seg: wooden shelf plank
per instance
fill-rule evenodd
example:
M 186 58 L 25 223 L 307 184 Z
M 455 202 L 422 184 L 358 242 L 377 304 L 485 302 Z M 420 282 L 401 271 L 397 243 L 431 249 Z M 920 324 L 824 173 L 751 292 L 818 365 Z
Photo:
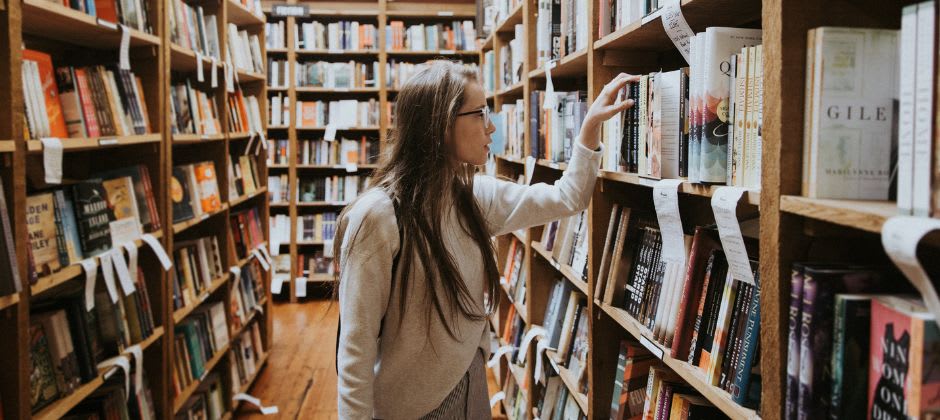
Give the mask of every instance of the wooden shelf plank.
M 193 144 L 215 142 L 222 141 L 226 138 L 224 134 L 211 135 L 197 134 L 172 134 L 172 142 L 174 145 Z
M 493 49 L 494 36 L 495 32 L 491 32 L 489 36 L 487 36 L 483 42 L 481 48 L 484 52 L 488 51 Z
M 297 164 L 296 169 L 317 170 L 346 170 L 346 165 L 312 164 Z M 360 170 L 371 170 L 376 169 L 380 166 L 377 164 L 360 164 L 356 166 Z M 284 168 L 288 167 L 287 165 L 283 165 Z
M 627 184 L 644 186 L 652 188 L 656 184 L 658 180 L 642 177 L 636 174 L 620 172 L 605 171 L 601 170 L 599 177 L 608 180 Z M 720 185 L 696 184 L 698 183 L 683 182 L 679 188 L 679 192 L 687 194 L 705 197 L 711 197 Z M 760 206 L 760 191 L 748 190 L 742 198 L 742 201 L 754 206 Z
M 86 138 L 62 138 L 63 152 L 73 152 L 112 148 L 133 145 L 152 143 L 159 143 L 162 138 L 162 134 L 148 134 L 144 135 L 104 137 Z M 27 140 L 27 149 L 30 154 L 37 154 L 42 152 L 43 146 L 40 140 Z
M 247 139 L 251 137 L 251 133 L 245 132 L 235 132 L 227 134 L 227 136 L 230 140 L 234 140 Z
M 251 71 L 246 71 L 241 69 L 237 69 L 237 77 L 239 83 L 254 82 L 262 82 L 266 81 L 266 76 L 262 73 L 258 73 Z
M 541 242 L 533 241 L 531 244 L 532 249 L 535 251 L 578 289 L 585 295 L 588 295 L 588 284 L 569 266 L 561 264 L 555 261 L 551 251 L 548 251 Z
M 62 284 L 80 276 L 84 271 L 80 264 L 73 264 L 63 268 L 56 272 L 38 279 L 37 282 L 30 287 L 30 292 L 32 297 L 37 296 Z M 162 232 L 158 231 L 151 234 L 158 239 L 162 237 Z M 137 240 L 134 242 L 138 249 L 143 245 L 143 240 Z M 100 265 L 99 257 L 95 257 L 96 264 Z
M 183 72 L 192 72 L 198 70 L 197 57 L 196 52 L 189 48 L 174 43 L 170 43 L 170 64 L 171 70 Z M 222 67 L 222 60 L 216 60 L 215 66 L 209 56 L 202 56 L 204 71 L 212 71 L 213 68 L 217 70 Z
M 315 87 L 296 87 L 295 90 L 298 93 L 308 93 L 331 94 L 341 94 L 345 93 L 362 94 L 378 94 L 381 90 L 378 88 L 367 87 L 345 88 L 337 88 Z
M 4 310 L 13 306 L 19 303 L 20 299 L 20 293 L 14 293 L 6 296 L 0 297 L 0 311 Z
M 545 355 L 549 360 L 551 365 L 559 376 L 571 395 L 573 395 L 582 412 L 582 413 L 588 414 L 588 403 L 587 396 L 579 391 L 577 378 L 574 372 L 561 365 L 556 362 L 557 354 L 554 350 L 548 349 L 545 351 Z
M 350 203 L 346 201 L 340 201 L 336 202 L 330 201 L 320 201 L 318 202 L 299 202 L 295 205 L 299 208 L 305 207 L 318 208 L 343 207 Z
M 375 126 L 359 126 L 357 127 L 337 128 L 336 132 L 351 131 L 379 131 L 381 127 Z M 317 127 L 297 126 L 295 130 L 306 131 L 325 131 L 327 127 Z M 285 129 L 289 127 L 283 126 L 281 127 L 275 127 L 278 129 Z M 272 129 L 272 126 L 267 128 Z
M 522 98 L 524 93 L 524 89 L 525 81 L 520 81 L 504 89 L 497 92 L 495 96 L 502 97 L 505 99 L 515 99 Z
M 261 25 L 265 23 L 266 19 L 264 15 L 257 15 L 239 2 L 232 0 L 228 0 L 227 2 L 228 23 L 233 23 L 240 27 L 247 25 Z
M 817 199 L 798 196 L 781 196 L 780 206 L 781 211 L 831 223 L 875 233 L 880 233 L 883 225 L 887 219 L 898 214 L 897 205 L 892 201 L 839 200 L 831 199 Z
M 267 48 L 266 51 L 267 54 L 286 54 L 289 52 L 289 48 Z
M 230 200 L 229 207 L 232 208 L 236 207 L 257 197 L 262 196 L 267 194 L 267 187 L 263 187 L 256 189 L 256 191 L 250 194 L 244 195 Z
M 733 419 L 748 419 L 757 420 L 761 417 L 753 410 L 741 406 L 734 402 L 729 393 L 719 388 L 706 383 L 702 377 L 699 369 L 690 365 L 685 361 L 675 359 L 669 356 L 669 351 L 658 344 L 648 329 L 633 318 L 626 311 L 594 300 L 596 305 L 638 340 L 643 340 L 645 345 L 652 345 L 659 349 L 663 355 L 660 359 L 713 404 Z M 659 353 L 653 355 L 659 358 Z
M 684 17 L 691 28 L 695 33 L 700 32 L 711 26 L 737 26 L 747 23 L 761 20 L 761 2 L 757 0 L 681 0 L 681 6 Z M 593 44 L 596 50 L 618 49 L 623 50 L 661 51 L 675 50 L 674 46 L 666 34 L 659 16 L 661 10 L 630 24 L 598 40 Z
M 0 153 L 11 153 L 15 151 L 15 142 L 12 140 L 0 140 Z
M 178 324 L 202 304 L 223 285 L 230 279 L 230 274 L 227 273 L 212 281 L 208 290 L 201 295 L 196 297 L 196 301 L 191 304 L 191 305 L 181 308 L 173 313 L 174 324 Z
M 71 394 L 54 402 L 31 417 L 36 420 L 53 420 L 63 418 L 65 414 L 84 400 L 104 384 L 106 374 L 112 369 L 99 369 L 98 375 L 92 380 L 82 385 Z M 140 345 L 142 349 L 146 349 L 164 335 L 164 327 L 156 327 L 152 335 L 141 342 Z
M 523 23 L 523 6 L 524 2 L 520 2 L 509 14 L 504 20 L 496 24 L 496 28 L 492 33 L 514 33 L 515 29 L 515 25 Z
M 297 49 L 295 52 L 297 56 L 374 56 L 379 56 L 379 50 L 313 50 Z
M 43 0 L 23 0 L 22 5 L 22 28 L 24 33 L 32 34 L 42 38 L 53 39 L 67 43 L 100 50 L 116 50 L 120 47 L 121 33 L 115 23 L 100 24 L 97 18 L 77 10 L 65 6 L 58 2 L 51 2 Z M 160 37 L 135 30 L 131 30 L 130 43 L 132 47 L 161 45 Z
M 588 67 L 587 63 L 588 53 L 587 49 L 568 55 L 557 62 L 555 66 L 551 70 L 552 79 L 563 78 L 571 78 L 586 79 Z M 544 65 L 535 70 L 530 71 L 528 75 L 530 79 L 546 79 Z
M 333 274 L 328 274 L 319 273 L 307 276 L 308 282 L 319 283 L 332 282 L 335 280 Z
M 429 18 L 438 19 L 473 19 L 477 14 L 473 11 L 455 11 L 451 12 L 431 11 L 388 11 L 386 16 L 390 19 L 405 19 L 412 18 L 425 19 Z
M 507 162 L 516 164 L 520 164 L 524 165 L 525 163 L 525 158 L 521 158 L 513 157 L 505 155 L 499 155 L 498 154 L 497 159 Z
M 201 384 L 204 377 L 195 380 L 178 395 L 174 397 L 173 410 L 174 415 L 180 411 L 185 403 L 193 394 Z M 207 361 L 204 368 L 204 372 L 206 375 L 213 370 L 222 358 L 228 354 L 231 344 L 229 343 L 214 354 L 212 358 Z
M 387 54 L 390 58 L 401 57 L 399 58 L 412 57 L 423 57 L 421 58 L 432 56 L 455 56 L 468 58 L 469 57 L 479 57 L 479 50 L 437 50 L 435 51 L 388 51 Z
M 221 208 L 215 212 L 209 213 L 205 213 L 192 219 L 174 224 L 173 227 L 174 234 L 177 235 L 192 227 L 201 223 L 215 216 L 224 213 L 228 208 L 228 203 L 223 203 Z
M 291 205 L 290 204 L 286 202 L 271 202 L 273 203 L 269 203 L 269 207 L 274 208 L 287 208 Z

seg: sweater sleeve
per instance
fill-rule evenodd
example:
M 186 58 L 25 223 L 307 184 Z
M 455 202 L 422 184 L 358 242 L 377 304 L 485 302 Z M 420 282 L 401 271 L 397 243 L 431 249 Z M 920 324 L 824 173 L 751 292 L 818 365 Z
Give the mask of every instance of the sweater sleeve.
M 343 239 L 341 262 L 342 266 L 339 287 L 339 301 L 341 325 L 337 356 L 338 378 L 338 414 L 341 419 L 372 419 L 375 399 L 374 390 L 375 373 L 374 369 L 378 354 L 378 341 L 382 320 L 387 308 L 392 277 L 391 268 L 394 254 L 399 244 L 393 214 L 390 221 L 384 216 L 370 214 L 360 219 L 360 223 L 351 220 Z
M 530 185 L 521 185 L 487 176 L 477 175 L 474 182 L 474 192 L 489 224 L 492 235 L 502 235 L 518 229 L 541 225 L 579 212 L 586 208 L 591 200 L 603 150 L 593 151 L 576 141 L 571 159 L 561 178 L 552 185 L 541 183 Z

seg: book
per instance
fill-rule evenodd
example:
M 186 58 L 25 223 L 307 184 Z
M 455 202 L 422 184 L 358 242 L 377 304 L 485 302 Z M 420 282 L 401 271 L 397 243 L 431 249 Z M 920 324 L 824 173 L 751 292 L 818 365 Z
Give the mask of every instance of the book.
M 53 193 L 46 192 L 28 196 L 26 202 L 26 221 L 31 253 L 31 262 L 35 272 L 40 276 L 50 274 L 62 267 L 58 245 L 58 238 L 55 215 L 55 207 Z M 83 249 L 85 248 L 83 241 Z
M 173 223 L 177 223 L 189 220 L 195 217 L 195 212 L 192 204 L 194 191 L 190 190 L 189 176 L 184 166 L 174 166 L 172 170 L 172 175 L 169 186 L 172 209 Z
M 20 292 L 22 288 L 22 281 L 20 277 L 16 252 L 16 245 L 13 239 L 13 234 L 9 211 L 7 204 L 3 181 L 2 177 L 0 177 L 0 261 L 4 262 L 0 266 L 0 296 L 5 296 L 11 294 Z
M 71 186 L 71 192 L 76 211 L 83 252 L 86 258 L 96 256 L 111 249 L 112 244 L 111 231 L 111 223 L 115 221 L 114 213 L 108 204 L 107 193 L 100 178 L 94 178 L 82 181 Z
M 831 402 L 828 416 L 832 419 L 851 418 L 864 418 L 867 401 L 867 376 L 870 351 L 871 311 L 873 295 L 836 294 L 835 299 L 833 340 L 831 365 L 832 381 Z

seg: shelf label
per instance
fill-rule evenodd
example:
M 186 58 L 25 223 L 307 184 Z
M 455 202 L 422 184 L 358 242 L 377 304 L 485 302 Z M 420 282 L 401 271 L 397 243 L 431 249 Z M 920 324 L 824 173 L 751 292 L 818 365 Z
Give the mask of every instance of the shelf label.
M 545 350 L 549 347 L 547 339 L 539 340 L 539 341 L 536 347 L 536 364 L 534 378 L 537 383 L 545 383 L 544 378 L 544 369 L 543 364 L 544 354 Z
M 119 69 L 124 70 L 130 70 L 129 50 L 130 44 L 130 35 L 131 33 L 129 28 L 120 24 L 121 38 L 119 50 Z
M 306 297 L 307 293 L 307 278 L 303 277 L 296 277 L 295 280 L 295 296 L 299 298 L 302 297 Z
M 923 237 L 932 231 L 940 229 L 940 220 L 930 218 L 907 216 L 894 216 L 886 221 L 882 229 L 882 244 L 889 257 L 921 294 L 928 310 L 940 319 L 940 300 L 934 285 L 921 265 L 916 255 L 917 246 Z
M 243 401 L 250 404 L 254 405 L 259 408 L 259 409 L 263 415 L 278 414 L 278 406 L 263 406 L 259 399 L 248 394 L 243 393 L 239 393 L 233 396 L 233 401 Z
M 218 80 L 217 61 L 215 57 L 211 57 L 211 69 L 210 73 L 211 77 L 211 88 L 218 88 Z
M 676 263 L 684 267 L 686 258 L 684 235 L 678 203 L 678 188 L 682 181 L 678 179 L 663 179 L 656 183 L 653 189 L 653 199 L 662 238 L 662 257 L 664 261 Z
M 115 138 L 100 138 L 98 141 L 99 146 L 104 146 L 117 145 L 119 142 L 119 140 Z
M 97 18 L 97 24 L 100 26 L 113 30 L 118 30 L 118 27 L 116 23 L 112 22 L 99 18 Z
M 324 251 L 323 252 L 324 258 L 334 258 L 334 240 L 324 240 L 323 243 L 323 247 Z
M 96 258 L 89 258 L 81 261 L 80 263 L 85 273 L 85 286 L 84 290 L 85 302 L 85 307 L 86 311 L 91 311 L 95 306 L 94 295 L 97 278 L 97 272 L 98 264 Z
M 45 177 L 46 184 L 61 184 L 63 168 L 63 145 L 61 139 L 53 137 L 40 138 L 43 148 L 43 162 Z
M 739 200 L 746 190 L 740 187 L 723 186 L 716 189 L 712 198 L 711 202 L 722 246 L 726 256 L 731 274 L 736 280 L 743 281 L 752 285 L 756 285 L 736 213 Z
M 454 16 L 454 12 L 452 11 L 438 11 L 437 14 L 439 16 L 445 16 L 443 17 L 450 16 Z
M 228 62 L 223 62 L 223 67 L 225 74 L 225 79 L 226 89 L 228 93 L 234 93 L 235 91 L 234 87 L 233 68 Z
M 129 396 L 130 374 L 131 370 L 130 365 L 130 360 L 126 354 L 123 354 L 101 362 L 97 366 L 98 369 L 110 369 L 104 376 L 104 380 L 108 380 L 119 369 L 124 370 L 125 382 L 125 397 L 126 401 Z
M 526 156 L 524 165 L 526 184 L 531 186 L 535 167 L 536 165 L 536 159 L 531 156 Z
M 441 49 L 440 54 L 445 55 L 452 55 L 456 54 L 456 50 L 453 50 L 449 49 L 447 50 L 442 50 Z
M 272 6 L 272 15 L 278 17 L 309 17 L 309 8 L 305 5 L 283 4 L 277 4 Z
M 279 294 L 281 293 L 284 280 L 281 276 L 272 276 L 271 285 L 271 293 L 274 294 Z
M 126 354 L 131 354 L 134 358 L 135 365 L 134 368 L 134 373 L 135 393 L 139 394 L 143 388 L 143 351 L 139 344 L 135 344 L 124 349 Z
M 168 271 L 172 267 L 172 263 L 168 255 L 162 245 L 153 235 L 148 233 L 141 236 L 141 238 L 144 242 L 148 244 L 154 253 L 158 258 L 164 270 L 164 271 Z
M 111 254 L 107 252 L 99 256 L 101 269 L 105 282 L 106 288 L 112 303 L 117 303 L 118 299 L 118 295 L 114 277 L 114 270 L 113 263 L 111 259 Z
M 681 11 L 680 0 L 667 0 L 661 10 L 661 20 L 664 28 L 668 36 L 687 62 L 690 62 L 691 46 L 691 39 L 695 35 L 689 26 Z
M 524 337 L 519 348 L 520 354 L 519 359 L 520 363 L 524 361 L 526 356 L 527 351 L 529 346 L 534 339 L 539 338 L 541 339 L 547 337 L 547 330 L 541 326 L 537 325 L 533 325 Z
M 491 397 L 490 402 L 490 407 L 492 408 L 496 406 L 496 404 L 505 399 L 505 392 L 503 391 L 499 391 Z
M 132 242 L 128 242 L 123 245 L 124 250 L 127 252 L 128 256 L 127 263 L 130 276 L 134 283 L 136 284 L 138 280 L 138 249 L 136 243 Z
M 500 357 L 511 354 L 513 347 L 510 345 L 506 345 L 501 347 L 492 355 L 491 359 L 487 363 L 488 368 L 494 368 L 498 364 Z M 509 360 L 509 356 L 507 356 L 507 360 Z
M 645 347 L 658 358 L 662 360 L 664 356 L 664 350 L 655 343 L 645 336 L 640 334 L 639 340 L 641 344 Z
M 335 141 L 337 128 L 334 124 L 329 124 L 325 127 L 324 140 L 329 141 Z
M 110 250 L 112 264 L 117 274 L 118 279 L 125 296 L 128 296 L 136 291 L 136 288 L 131 278 L 126 261 L 125 261 L 122 248 L 118 247 Z
M 270 271 L 270 267 L 269 263 L 265 260 L 264 256 L 256 249 L 252 251 L 252 256 L 254 256 L 256 260 L 260 263 L 261 267 L 266 271 Z
M 197 82 L 204 82 L 204 77 L 203 58 L 202 54 L 197 51 L 195 52 L 196 58 L 196 64 Z

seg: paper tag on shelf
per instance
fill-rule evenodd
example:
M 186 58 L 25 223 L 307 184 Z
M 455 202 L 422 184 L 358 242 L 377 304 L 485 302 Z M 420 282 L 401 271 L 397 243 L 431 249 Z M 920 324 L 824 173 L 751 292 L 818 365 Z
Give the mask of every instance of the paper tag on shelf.
M 281 276 L 273 275 L 271 281 L 271 294 L 280 294 L 282 290 L 284 280 Z
M 266 244 L 261 244 L 257 249 L 265 259 L 268 263 L 270 265 L 274 264 L 273 263 L 273 259 L 267 248 Z
M 437 14 L 439 16 L 454 16 L 454 12 L 452 11 L 438 11 Z
M 235 93 L 234 85 L 234 81 L 233 70 L 232 66 L 228 62 L 224 62 L 223 65 L 225 76 L 226 89 L 228 93 Z
M 324 258 L 334 258 L 334 254 L 333 250 L 334 244 L 334 240 L 324 240 L 323 243 L 324 253 L 323 251 Z
M 104 253 L 99 256 L 100 264 L 107 291 L 111 299 L 112 303 L 116 303 L 118 300 L 118 294 L 116 284 L 115 284 L 113 264 L 110 253 Z
M 306 297 L 307 293 L 307 279 L 304 277 L 298 277 L 294 279 L 295 287 L 295 296 L 299 298 L 302 297 Z
M 258 134 L 260 138 L 262 148 L 267 151 L 269 146 L 264 131 L 259 131 Z
M 683 181 L 678 179 L 662 179 L 653 187 L 653 199 L 662 238 L 662 260 L 669 262 L 674 262 L 684 265 L 686 257 L 685 253 L 684 236 L 678 204 L 678 187 Z
M 664 349 L 660 347 L 654 343 L 645 336 L 641 335 L 639 338 L 640 343 L 645 347 L 658 358 L 662 360 L 664 356 Z
M 124 70 L 130 70 L 129 50 L 130 44 L 130 38 L 131 32 L 129 28 L 120 24 L 121 38 L 119 49 L 119 69 Z
M 127 296 L 135 292 L 136 288 L 130 276 L 129 270 L 123 254 L 122 248 L 118 247 L 109 251 L 112 263 L 117 274 L 118 279 L 125 296 Z
M 135 393 L 139 394 L 143 388 L 143 351 L 139 344 L 135 344 L 126 348 L 124 352 L 133 355 L 135 364 L 134 369 L 134 375 Z
M 448 49 L 446 50 L 440 50 L 440 54 L 443 55 L 452 55 L 456 54 L 456 50 Z
M 240 278 L 241 276 L 241 268 L 237 266 L 232 266 L 229 268 L 229 272 L 233 275 L 236 280 Z
M 543 105 L 543 109 L 548 110 L 553 110 L 558 106 L 557 96 L 554 89 L 551 74 L 551 69 L 555 67 L 556 61 L 550 60 L 544 63 L 546 79 L 545 99 Z
M 544 377 L 543 356 L 545 351 L 548 347 L 548 343 L 547 340 L 539 340 L 536 349 L 536 364 L 534 378 L 537 383 L 544 383 Z
M 542 327 L 537 325 L 533 325 L 524 337 L 521 343 L 519 352 L 527 352 L 528 347 L 531 343 L 536 337 L 543 338 L 547 335 L 547 330 Z
M 492 368 L 498 364 L 500 357 L 512 353 L 513 347 L 509 345 L 505 345 L 496 350 L 496 352 L 492 355 L 491 359 L 487 363 L 487 367 Z
M 755 284 L 753 274 L 736 213 L 739 200 L 746 190 L 740 187 L 723 186 L 717 188 L 714 193 L 711 202 L 722 246 L 729 266 L 729 270 L 735 279 L 753 285 Z
M 213 88 L 218 88 L 218 72 L 217 61 L 215 57 L 211 57 L 211 70 L 210 74 L 211 86 Z
M 197 82 L 204 82 L 204 78 L 203 57 L 200 52 L 196 51 L 195 53 L 196 57 L 196 64 Z
M 94 295 L 97 278 L 97 272 L 98 264 L 96 258 L 89 258 L 81 261 L 80 263 L 85 273 L 85 286 L 84 290 L 85 302 L 85 307 L 86 311 L 91 311 L 95 306 Z
M 253 405 L 259 408 L 260 412 L 264 415 L 277 414 L 278 412 L 278 406 L 263 406 L 259 399 L 248 394 L 240 393 L 233 396 L 233 401 L 243 401 Z
M 525 171 L 525 177 L 527 185 L 532 185 L 532 179 L 534 171 L 536 164 L 536 159 L 530 155 L 525 158 L 525 165 L 524 163 Z
M 925 235 L 940 228 L 940 220 L 930 218 L 906 216 L 895 216 L 888 219 L 882 227 L 882 244 L 889 257 L 920 293 L 928 310 L 940 319 L 940 298 L 933 283 L 923 268 L 916 255 L 917 245 Z
M 118 26 L 116 23 L 112 22 L 99 18 L 96 19 L 98 25 L 113 30 L 118 30 Z
M 324 139 L 324 140 L 329 141 L 334 141 L 336 137 L 336 135 L 337 127 L 331 124 L 327 124 L 325 128 Z
M 172 267 L 172 263 L 168 255 L 162 245 L 153 235 L 148 233 L 141 236 L 141 238 L 144 242 L 148 244 L 154 253 L 158 258 L 164 270 L 167 271 Z
M 45 178 L 45 183 L 50 184 L 61 184 L 63 169 L 63 145 L 61 139 L 53 137 L 40 138 L 43 148 L 43 163 Z
M 119 142 L 117 138 L 99 138 L 98 143 L 99 146 L 109 146 L 118 144 Z
M 496 404 L 505 399 L 505 392 L 503 391 L 499 391 L 492 396 L 490 400 L 490 407 L 492 408 L 496 406 Z
M 124 370 L 125 382 L 125 400 L 129 399 L 130 379 L 130 371 L 131 373 L 130 361 L 127 355 L 120 355 L 101 362 L 97 365 L 98 369 L 113 369 L 106 373 L 104 379 L 107 380 L 119 369 Z
M 345 165 L 345 169 L 347 173 L 354 173 L 358 171 L 358 167 L 356 163 L 348 163 Z
M 666 0 L 665 4 L 661 10 L 661 20 L 664 28 L 668 36 L 687 62 L 690 62 L 691 46 L 691 39 L 695 35 L 689 26 L 681 11 L 680 0 Z
M 138 249 L 135 242 L 128 242 L 123 245 L 123 249 L 127 252 L 128 256 L 127 261 L 128 270 L 132 281 L 136 284 L 138 280 Z
M 264 270 L 265 271 L 270 271 L 270 266 L 268 262 L 260 252 L 257 249 L 253 250 L 252 255 L 254 255 L 256 259 Z

